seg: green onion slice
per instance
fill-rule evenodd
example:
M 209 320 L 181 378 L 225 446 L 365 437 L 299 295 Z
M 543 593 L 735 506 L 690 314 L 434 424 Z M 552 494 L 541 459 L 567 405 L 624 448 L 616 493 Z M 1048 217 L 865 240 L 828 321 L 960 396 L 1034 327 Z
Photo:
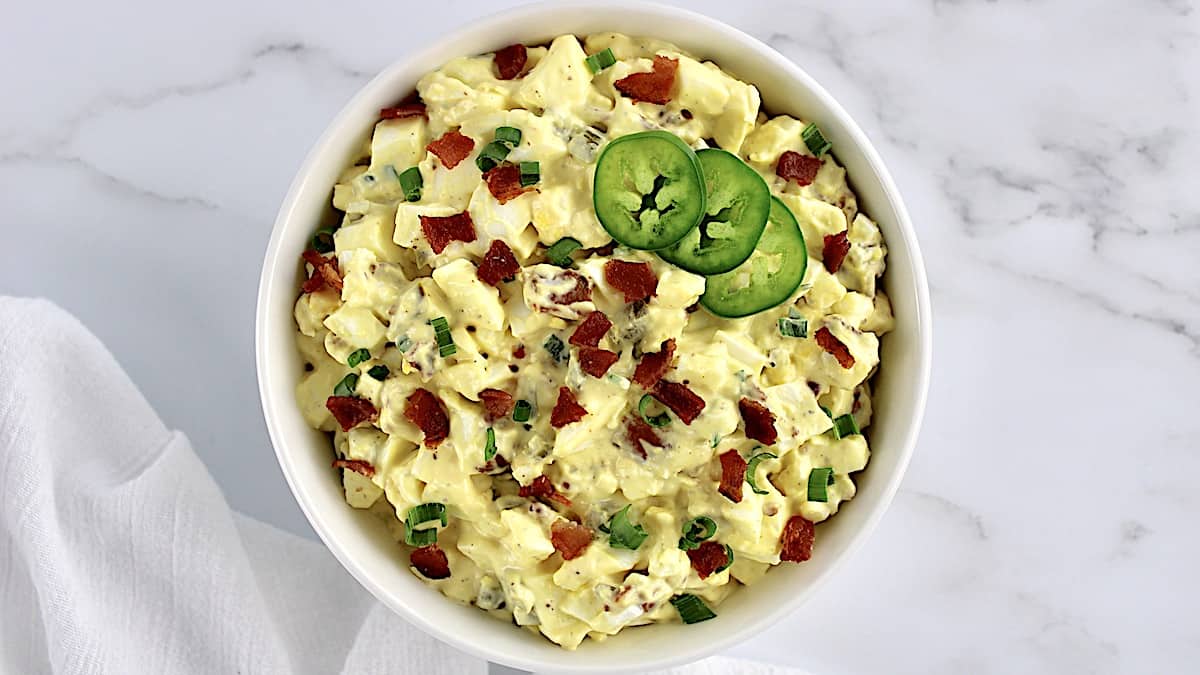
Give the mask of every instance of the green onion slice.
M 801 132 L 802 139 L 807 147 L 816 157 L 820 157 L 828 151 L 831 147 L 831 143 L 827 141 L 818 127 L 815 123 L 809 123 Z
M 426 546 L 437 542 L 437 531 L 436 527 L 416 529 L 421 524 L 438 521 L 444 528 L 448 522 L 447 513 L 445 505 L 440 503 L 424 503 L 410 509 L 405 520 L 405 542 L 412 546 Z
M 360 348 L 350 354 L 347 360 L 347 365 L 352 368 L 356 367 L 363 362 L 370 360 L 371 356 L 370 351 L 364 348 Z
M 349 373 L 334 387 L 333 396 L 341 396 L 345 397 L 354 396 L 359 377 L 357 373 Z
M 369 376 L 378 381 L 384 381 L 391 372 L 387 366 L 381 364 L 372 367 L 368 371 Z
M 602 51 L 587 57 L 585 62 L 591 72 L 595 74 L 615 64 L 616 60 L 611 48 L 607 48 Z
M 627 505 L 612 517 L 607 526 L 609 533 L 609 544 L 614 548 L 637 550 L 648 536 L 646 530 L 639 524 L 634 524 L 629 520 L 628 513 L 631 505 Z
M 783 337 L 796 338 L 803 338 L 807 337 L 807 320 L 803 318 L 780 317 L 778 320 L 779 331 Z
M 759 463 L 764 459 L 778 459 L 777 455 L 770 453 L 757 453 L 748 460 L 745 477 L 746 481 L 750 486 L 755 494 L 768 494 L 768 490 L 763 490 L 758 487 L 756 483 L 756 473 Z
M 827 487 L 833 484 L 833 469 L 829 467 L 813 468 L 810 472 L 808 480 L 808 485 L 807 500 L 813 502 L 827 502 L 828 498 L 827 491 Z
M 683 550 L 692 550 L 698 547 L 700 543 L 713 537 L 717 530 L 717 525 L 712 519 L 706 516 L 700 516 L 689 521 L 684 525 L 682 533 L 683 535 L 679 541 L 679 548 Z
M 845 414 L 835 418 L 833 427 L 836 438 L 840 439 L 844 437 L 861 433 L 852 414 Z
M 523 423 L 528 422 L 530 418 L 532 410 L 531 404 L 525 400 L 518 400 L 514 406 L 513 415 L 513 421 Z
M 509 146 L 499 141 L 494 141 L 483 147 L 476 159 L 476 163 L 481 172 L 485 173 L 496 166 L 505 159 L 511 150 Z
M 331 252 L 335 249 L 335 245 L 333 236 L 335 229 L 326 227 L 318 229 L 312 238 L 311 243 L 312 247 L 319 253 L 323 254 Z
M 420 200 L 422 195 L 423 182 L 423 178 L 418 167 L 414 166 L 402 172 L 398 175 L 398 179 L 403 190 L 407 202 L 415 202 Z
M 396 343 L 396 347 L 399 351 L 403 352 L 407 352 L 412 345 L 412 341 L 406 334 Z
M 451 356 L 457 352 L 457 348 L 445 317 L 436 317 L 428 322 L 434 328 L 439 350 L 440 356 L 445 357 Z
M 670 603 L 676 608 L 684 624 L 693 624 L 711 619 L 717 616 L 699 597 L 691 594 L 681 594 L 671 598 Z
M 581 247 L 581 243 L 576 239 L 569 237 L 564 237 L 557 241 L 547 249 L 546 256 L 549 262 L 560 267 L 570 267 L 573 261 L 570 256 L 573 252 Z
M 548 351 L 555 362 L 559 364 L 566 363 L 569 359 L 569 353 L 564 342 L 556 335 L 551 334 L 544 343 L 543 347 Z
M 645 422 L 651 426 L 656 428 L 660 428 L 668 425 L 671 421 L 670 415 L 665 411 L 652 417 L 647 415 L 647 407 L 656 399 L 650 394 L 644 394 L 639 401 L 638 410 L 640 415 Z
M 486 441 L 484 451 L 484 461 L 486 462 L 491 460 L 495 455 L 497 451 L 494 428 L 489 427 L 486 431 Z
M 510 148 L 514 147 L 519 144 L 522 138 L 522 133 L 520 129 L 508 126 L 501 126 L 496 129 L 494 135 L 495 142 L 504 143 Z
M 520 183 L 522 187 L 526 187 L 531 186 L 539 182 L 540 178 L 540 163 L 536 161 L 523 161 L 519 163 Z
M 718 574 L 727 569 L 734 563 L 734 553 L 732 548 L 726 543 L 724 547 L 727 558 L 726 563 L 714 570 L 713 575 Z

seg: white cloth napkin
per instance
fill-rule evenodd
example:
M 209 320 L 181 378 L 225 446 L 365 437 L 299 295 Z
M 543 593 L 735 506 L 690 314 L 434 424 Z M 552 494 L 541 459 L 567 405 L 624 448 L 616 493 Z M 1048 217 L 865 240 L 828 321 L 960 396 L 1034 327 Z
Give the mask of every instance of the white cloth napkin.
M 364 591 L 319 544 L 281 531 L 233 512 L 183 434 L 168 430 L 104 346 L 73 318 L 47 301 L 0 298 L 0 673 L 418 673 L 425 675 L 488 673 L 488 664 L 437 642 L 398 618 Z M 763 675 L 801 672 L 717 657 L 669 673 Z

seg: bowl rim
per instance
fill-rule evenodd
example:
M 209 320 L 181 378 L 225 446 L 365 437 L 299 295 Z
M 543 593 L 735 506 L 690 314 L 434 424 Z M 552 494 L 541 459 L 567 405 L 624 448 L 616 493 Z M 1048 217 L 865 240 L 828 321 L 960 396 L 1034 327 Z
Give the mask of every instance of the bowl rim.
M 560 672 L 616 672 L 598 664 L 550 662 L 488 647 L 486 641 L 470 640 L 411 611 L 358 565 L 314 508 L 295 475 L 291 457 L 283 450 L 289 443 L 276 412 L 281 405 L 296 405 L 290 396 L 282 402 L 273 390 L 268 372 L 273 288 L 276 283 L 285 283 L 279 271 L 281 241 L 288 223 L 296 219 L 297 202 L 308 176 L 322 160 L 339 129 L 346 125 L 350 112 L 408 62 L 428 60 L 443 43 L 456 42 L 469 33 L 544 14 L 598 9 L 584 0 L 545 0 L 498 11 L 472 20 L 436 35 L 391 63 L 358 90 L 335 115 L 304 158 L 280 206 L 264 256 L 255 315 L 255 359 L 261 406 L 270 439 L 287 484 L 308 522 L 340 564 L 380 602 L 418 628 L 453 647 L 494 662 L 529 670 L 552 668 Z M 916 233 L 898 189 L 877 150 L 843 107 L 799 65 L 758 39 L 722 21 L 684 8 L 638 0 L 609 0 L 602 11 L 616 13 L 630 10 L 697 24 L 735 40 L 806 89 L 821 102 L 828 114 L 837 118 L 872 169 L 895 218 L 895 228 L 902 238 L 909 258 L 916 306 L 917 378 L 906 389 L 915 396 L 912 414 L 902 439 L 892 451 L 900 453 L 894 472 L 872 488 L 880 492 L 879 499 L 839 555 L 814 581 L 788 601 L 777 603 L 754 620 L 720 637 L 674 653 L 650 655 L 637 668 L 662 669 L 703 658 L 734 645 L 799 608 L 841 566 L 857 552 L 888 511 L 912 458 L 925 413 L 932 366 L 932 311 L 926 271 Z M 497 621 L 497 626 L 509 631 L 512 626 Z

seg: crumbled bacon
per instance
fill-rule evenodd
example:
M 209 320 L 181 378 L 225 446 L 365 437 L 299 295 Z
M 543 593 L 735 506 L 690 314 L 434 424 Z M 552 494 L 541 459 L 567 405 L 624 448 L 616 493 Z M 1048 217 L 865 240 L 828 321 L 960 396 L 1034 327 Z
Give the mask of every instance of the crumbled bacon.
M 747 463 L 736 450 L 731 449 L 719 456 L 722 472 L 719 487 L 719 493 L 736 503 L 742 501 L 742 489 L 745 478 Z
M 491 244 L 477 270 L 477 275 L 479 279 L 492 286 L 498 286 L 503 280 L 514 278 L 521 268 L 512 250 L 503 240 L 495 239 Z
M 437 139 L 429 143 L 425 148 L 431 153 L 438 157 L 442 164 L 449 169 L 453 169 L 467 157 L 474 148 L 475 142 L 469 137 L 464 135 L 457 130 L 447 132 Z
M 522 186 L 520 179 L 520 170 L 517 165 L 510 163 L 503 163 L 487 171 L 484 176 L 489 191 L 500 204 L 504 204 L 520 196 L 529 190 L 529 187 Z
M 603 312 L 596 311 L 589 314 L 577 327 L 568 340 L 570 344 L 580 346 L 597 347 L 600 341 L 612 326 L 611 322 Z
M 818 344 L 822 349 L 836 358 L 838 362 L 844 369 L 848 369 L 854 366 L 855 360 L 847 346 L 832 334 L 827 327 L 822 327 L 816 332 L 815 337 Z
M 595 347 L 581 347 L 579 351 L 579 361 L 581 370 L 589 375 L 598 378 L 603 377 L 611 367 L 620 358 L 616 352 Z
M 691 562 L 691 566 L 695 569 L 702 580 L 713 574 L 717 570 L 728 563 L 728 557 L 724 546 L 712 541 L 705 541 L 696 548 L 686 552 Z
M 779 158 L 776 169 L 776 174 L 786 180 L 794 180 L 801 186 L 806 186 L 812 184 L 823 162 L 818 158 L 792 151 L 785 151 Z
M 343 287 L 343 283 L 340 273 L 336 256 L 332 255 L 327 258 L 322 256 L 316 251 L 309 248 L 302 253 L 303 260 L 313 267 L 312 273 L 304 283 L 302 287 L 303 292 L 308 293 L 319 292 L 326 289 L 341 291 Z
M 559 428 L 581 420 L 588 412 L 584 407 L 580 405 L 572 391 L 566 387 L 560 387 L 558 398 L 551 414 L 551 427 Z
M 495 52 L 494 59 L 498 74 L 498 79 L 505 80 L 511 80 L 519 76 L 524 69 L 527 62 L 527 50 L 524 44 L 513 44 Z
M 426 106 L 422 103 L 405 103 L 397 106 L 384 108 L 380 110 L 380 118 L 385 120 L 388 119 L 399 119 L 415 117 L 423 117 L 427 119 L 427 115 Z
M 404 413 L 405 418 L 421 429 L 424 434 L 424 444 L 428 447 L 435 447 L 448 437 L 450 428 L 449 420 L 438 398 L 431 391 L 421 388 L 415 391 L 407 398 Z
M 648 390 L 653 389 L 671 367 L 671 362 L 675 349 L 675 342 L 672 338 L 663 343 L 661 351 L 643 355 L 633 375 L 633 380 L 641 387 Z
M 564 560 L 571 560 L 581 556 L 592 540 L 593 535 L 591 530 L 585 526 L 563 519 L 557 519 L 551 526 L 551 542 L 554 547 L 562 556 Z
M 504 391 L 491 388 L 480 391 L 479 395 L 485 411 L 485 418 L 488 422 L 507 417 L 511 412 L 515 404 L 514 397 L 510 394 Z
M 526 354 L 526 350 L 524 344 L 519 345 L 513 349 L 513 357 L 517 359 L 521 359 L 525 358 Z
M 798 514 L 790 518 L 784 527 L 781 538 L 782 551 L 780 555 L 781 561 L 800 562 L 810 560 L 815 536 L 815 525 Z
M 571 500 L 559 492 L 548 477 L 544 475 L 538 475 L 529 485 L 521 486 L 518 493 L 521 497 L 553 501 L 567 507 L 571 506 Z
M 375 467 L 369 462 L 364 460 L 342 459 L 335 459 L 332 465 L 335 468 L 347 469 L 369 478 L 373 477 L 375 473 Z
M 738 405 L 747 437 L 767 445 L 773 444 L 777 441 L 778 435 L 775 425 L 776 416 L 763 404 L 747 398 L 742 398 Z
M 636 452 L 644 459 L 648 457 L 647 450 L 643 444 L 663 448 L 663 442 L 651 426 L 639 417 L 629 417 L 626 422 L 626 432 Z
M 706 406 L 705 401 L 684 384 L 660 380 L 653 390 L 654 397 L 671 410 L 686 424 L 690 425 Z
M 662 105 L 670 101 L 679 60 L 657 55 L 653 59 L 652 71 L 635 73 L 629 75 L 614 82 L 615 88 L 623 94 L 631 98 L 636 102 L 649 102 Z
M 435 253 L 440 253 L 453 241 L 473 242 L 477 238 L 473 222 L 469 212 L 463 212 L 455 215 L 445 217 L 420 215 L 419 218 L 423 232 L 431 247 Z
M 850 243 L 848 239 L 848 231 L 843 231 L 833 235 L 825 235 L 823 239 L 824 246 L 823 251 L 823 263 L 829 273 L 833 274 L 838 272 L 850 248 Z
M 658 280 L 649 263 L 643 262 L 633 262 L 618 260 L 609 260 L 604 267 L 604 275 L 607 283 L 623 293 L 626 304 L 649 298 L 655 295 L 657 290 Z
M 451 574 L 447 557 L 436 543 L 413 550 L 410 556 L 410 563 L 425 577 L 436 580 L 448 578 Z
M 371 402 L 357 397 L 349 396 L 330 396 L 326 402 L 326 406 L 344 432 L 348 431 L 359 424 L 377 419 L 378 411 Z

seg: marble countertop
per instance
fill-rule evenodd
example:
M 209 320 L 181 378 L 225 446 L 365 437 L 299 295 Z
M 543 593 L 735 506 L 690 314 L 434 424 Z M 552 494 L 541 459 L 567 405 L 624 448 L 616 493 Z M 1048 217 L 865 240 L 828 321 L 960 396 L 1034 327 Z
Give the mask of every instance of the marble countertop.
M 928 263 L 936 317 L 934 380 L 921 444 L 895 505 L 873 538 L 812 603 L 732 653 L 806 667 L 819 673 L 1182 672 L 1200 663 L 1200 575 L 1200 212 L 1200 7 L 1186 0 L 1131 2 L 948 0 L 917 2 L 696 2 L 683 3 L 756 35 L 802 65 L 842 102 L 875 141 L 906 196 Z M 0 118 L 0 189 L 6 247 L 0 293 L 49 297 L 79 316 L 110 346 L 169 424 L 186 431 L 236 509 L 312 537 L 278 470 L 260 418 L 252 356 L 253 308 L 261 258 L 278 203 L 309 146 L 346 99 L 374 73 L 415 45 L 508 1 L 444 0 L 415 11 L 407 3 L 139 2 L 20 5 L 7 11 L 0 32 L 4 111 Z

